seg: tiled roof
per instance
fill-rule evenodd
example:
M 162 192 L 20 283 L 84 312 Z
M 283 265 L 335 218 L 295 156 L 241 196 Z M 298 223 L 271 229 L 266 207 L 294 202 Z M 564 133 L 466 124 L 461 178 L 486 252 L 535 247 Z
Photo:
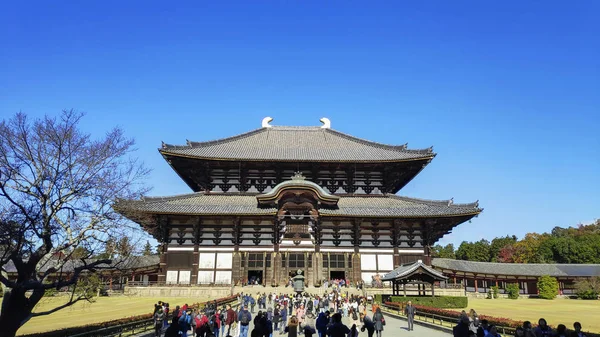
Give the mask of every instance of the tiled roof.
M 538 276 L 547 275 L 555 277 L 563 276 L 580 277 L 600 276 L 600 264 L 528 264 L 506 263 L 479 262 L 438 258 L 434 258 L 431 265 L 439 269 L 447 269 L 462 272 L 474 273 L 479 274 L 517 276 Z
M 286 161 L 370 162 L 375 161 L 399 161 L 425 159 L 429 159 L 435 156 L 431 148 L 420 150 L 409 150 L 406 145 L 396 146 L 382 144 L 358 138 L 330 129 L 315 127 L 292 127 L 274 126 L 257 129 L 240 135 L 213 141 L 203 142 L 194 142 L 188 141 L 187 145 L 179 146 L 164 144 L 159 151 L 164 155 L 168 155 L 207 159 L 222 160 Z
M 320 209 L 320 215 L 325 216 L 365 216 L 388 217 L 423 217 L 475 215 L 482 211 L 477 203 L 463 204 L 454 204 L 449 201 L 430 201 L 392 195 L 379 195 L 377 196 L 348 196 L 340 197 L 338 204 L 338 209 Z M 275 214 L 277 210 L 273 208 L 258 208 L 256 195 L 243 194 L 215 194 L 193 193 L 179 196 L 146 198 L 142 200 L 126 201 L 137 210 L 149 213 L 200 215 L 250 215 Z
M 388 281 L 407 278 L 420 269 L 434 278 L 440 280 L 444 280 L 449 278 L 445 276 L 440 272 L 430 267 L 420 261 L 420 260 L 410 264 L 402 265 L 398 267 L 389 273 L 383 276 L 382 281 Z

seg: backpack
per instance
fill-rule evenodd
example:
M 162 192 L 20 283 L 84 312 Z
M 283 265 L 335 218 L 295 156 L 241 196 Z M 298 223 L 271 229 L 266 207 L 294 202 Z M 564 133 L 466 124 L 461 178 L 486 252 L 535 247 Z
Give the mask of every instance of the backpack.
M 240 323 L 243 325 L 248 325 L 250 323 L 250 319 L 249 314 L 248 312 L 242 312 L 241 314 Z
M 356 321 L 357 319 L 358 321 L 358 317 L 356 312 L 353 312 L 352 315 L 352 319 Z
M 216 319 L 215 315 L 212 315 L 210 319 L 208 324 L 211 329 L 211 330 L 215 328 L 216 323 Z

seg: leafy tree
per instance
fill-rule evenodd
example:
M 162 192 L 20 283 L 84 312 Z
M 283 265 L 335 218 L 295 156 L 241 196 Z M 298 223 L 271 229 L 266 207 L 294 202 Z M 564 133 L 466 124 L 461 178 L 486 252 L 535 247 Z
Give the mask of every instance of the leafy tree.
M 446 246 L 436 245 L 432 248 L 433 250 L 433 256 L 435 257 L 452 259 L 456 259 L 455 251 L 454 246 L 453 244 L 447 244 Z
M 125 257 L 130 255 L 134 252 L 135 248 L 133 244 L 130 241 L 129 237 L 127 236 L 122 236 L 118 241 L 116 245 L 116 252 L 118 256 Z
M 554 299 L 558 295 L 559 291 L 559 285 L 557 279 L 548 275 L 544 275 L 539 278 L 537 284 L 538 289 L 539 293 L 539 297 L 545 299 Z
M 548 262 L 550 261 L 545 261 L 539 253 L 540 244 L 551 237 L 547 234 L 527 233 L 523 239 L 517 242 L 514 246 L 515 250 L 513 255 L 515 263 L 541 263 Z
M 514 245 L 517 241 L 517 237 L 513 235 L 513 236 L 500 237 L 494 238 L 491 242 L 489 248 L 490 256 L 489 262 L 500 262 L 499 255 L 500 251 L 505 247 L 509 245 Z
M 463 241 L 459 247 L 456 252 L 456 257 L 457 259 L 473 261 L 478 261 L 485 262 L 489 261 L 489 242 L 483 239 L 474 243 Z
M 142 254 L 144 256 L 148 256 L 153 255 L 152 251 L 152 247 L 149 242 L 150 241 L 146 241 L 146 243 L 143 249 Z
M 600 294 L 600 277 L 596 277 L 583 279 L 579 280 L 575 283 L 575 287 L 576 293 L 580 299 L 597 299 Z
M 74 262 L 73 253 L 83 253 L 78 247 L 85 247 L 84 255 L 100 253 L 109 239 L 121 237 L 129 222 L 112 208 L 116 198 L 128 199 L 137 198 L 147 190 L 139 183 L 149 172 L 131 156 L 134 142 L 124 136 L 123 131 L 117 128 L 110 131 L 101 139 L 95 140 L 77 128 L 83 115 L 72 111 L 64 111 L 58 118 L 46 117 L 31 121 L 22 112 L 0 123 L 0 248 L 0 266 L 7 266 L 9 262 L 17 268 L 18 278 L 10 277 L 3 267 L 0 274 L 0 282 L 3 291 L 2 308 L 0 315 L 1 336 L 15 336 L 19 328 L 33 317 L 50 314 L 81 300 L 89 300 L 92 293 L 76 286 L 81 275 L 91 275 L 99 269 L 108 268 L 116 262 L 109 259 L 82 259 Z M 68 287 L 72 291 L 66 303 L 45 311 L 32 312 L 46 291 Z M 63 267 L 71 269 L 69 273 L 62 273 Z
M 498 262 L 505 263 L 514 263 L 515 246 L 513 245 L 506 245 L 499 251 L 498 256 Z

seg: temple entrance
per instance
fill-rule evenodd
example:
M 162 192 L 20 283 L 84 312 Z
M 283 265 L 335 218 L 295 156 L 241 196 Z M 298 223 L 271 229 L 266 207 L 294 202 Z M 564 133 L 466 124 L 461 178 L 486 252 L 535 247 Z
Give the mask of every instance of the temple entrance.
M 263 271 L 261 270 L 249 270 L 248 273 L 247 284 L 250 285 L 254 285 L 256 284 L 261 285 L 263 282 Z
M 345 272 L 343 271 L 330 271 L 330 280 L 339 279 L 345 279 Z

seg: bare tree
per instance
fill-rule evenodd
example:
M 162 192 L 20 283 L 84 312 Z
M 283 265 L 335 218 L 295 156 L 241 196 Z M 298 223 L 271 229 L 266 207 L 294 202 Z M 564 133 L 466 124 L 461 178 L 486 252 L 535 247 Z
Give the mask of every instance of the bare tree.
M 79 279 L 103 268 L 114 266 L 115 262 L 108 259 L 91 259 L 104 249 L 104 243 L 123 236 L 124 231 L 131 229 L 126 220 L 112 208 L 115 200 L 137 198 L 147 192 L 142 180 L 147 176 L 148 170 L 132 156 L 134 141 L 125 137 L 122 129 L 116 128 L 108 132 L 102 139 L 96 140 L 79 130 L 78 126 L 83 114 L 69 110 L 54 118 L 49 116 L 31 121 L 23 112 L 0 123 L 0 264 L 2 268 L 0 278 L 3 293 L 2 308 L 0 315 L 0 336 L 15 336 L 18 329 L 32 317 L 46 315 L 71 305 L 81 300 L 89 300 L 91 295 L 85 288 L 84 283 L 77 285 Z M 71 291 L 70 296 L 64 304 L 43 312 L 33 312 L 34 308 L 48 289 L 66 289 Z

